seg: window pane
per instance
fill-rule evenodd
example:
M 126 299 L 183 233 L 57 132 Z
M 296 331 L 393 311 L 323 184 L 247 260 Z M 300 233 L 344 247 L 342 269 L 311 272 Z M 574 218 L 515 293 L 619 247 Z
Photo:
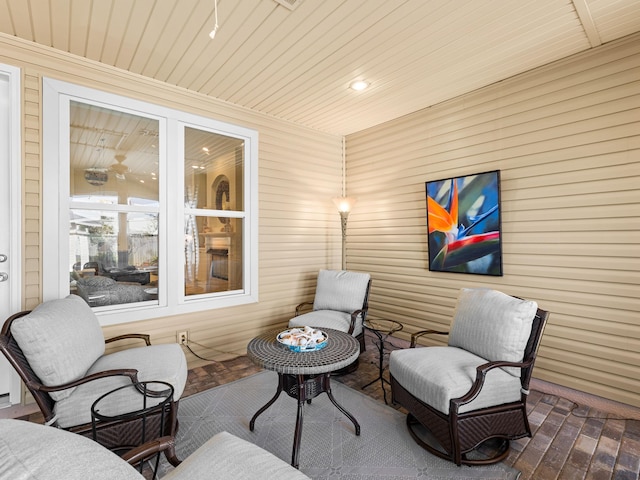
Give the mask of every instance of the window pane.
M 75 201 L 129 205 L 143 201 L 157 203 L 159 199 L 158 176 L 158 167 L 159 157 L 157 141 L 159 124 L 157 120 L 73 101 L 70 108 L 70 198 Z
M 187 127 L 185 133 L 185 202 L 188 207 L 198 209 L 243 211 L 244 152 L 244 140 Z M 215 231 L 221 231 L 230 220 L 223 215 L 215 219 L 211 219 L 208 226 Z
M 225 232 L 213 232 L 207 229 L 208 222 L 217 221 L 216 217 L 186 216 L 185 221 L 185 295 L 189 296 L 210 293 L 238 290 L 243 289 L 242 219 L 230 218 Z
M 158 270 L 158 214 L 134 212 L 129 213 L 108 211 L 71 209 L 69 258 L 70 291 L 79 295 L 91 306 L 100 306 L 157 300 Z
M 258 184 L 258 131 L 151 103 L 52 79 L 42 81 L 43 103 L 43 160 L 42 164 L 43 234 L 47 240 L 43 245 L 43 297 L 60 298 L 71 290 L 78 294 L 78 282 L 89 280 L 106 283 L 112 280 L 122 287 L 142 288 L 147 296 L 143 302 L 135 298 L 92 296 L 91 301 L 103 326 L 256 302 L 258 292 L 256 247 L 258 227 L 257 207 L 252 186 Z M 176 292 L 174 280 L 186 277 L 188 283 Z M 188 229 L 184 216 L 195 216 Z

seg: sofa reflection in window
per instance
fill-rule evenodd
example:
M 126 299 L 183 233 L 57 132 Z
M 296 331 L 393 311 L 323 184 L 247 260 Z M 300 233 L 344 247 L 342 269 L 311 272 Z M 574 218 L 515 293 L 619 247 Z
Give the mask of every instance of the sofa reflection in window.
M 138 283 L 128 282 L 119 282 L 107 276 L 88 276 L 76 280 L 76 286 L 77 294 L 85 300 L 91 307 L 131 303 L 158 299 L 155 289 L 144 286 Z

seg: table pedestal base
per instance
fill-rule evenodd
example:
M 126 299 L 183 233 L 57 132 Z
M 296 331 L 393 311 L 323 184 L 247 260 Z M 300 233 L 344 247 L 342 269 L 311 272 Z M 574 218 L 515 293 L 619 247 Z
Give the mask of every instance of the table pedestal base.
M 305 400 L 308 404 L 314 398 L 325 391 L 330 400 L 354 425 L 356 435 L 360 435 L 360 426 L 356 419 L 343 407 L 336 401 L 331 391 L 330 382 L 331 373 L 325 373 L 317 375 L 291 375 L 278 373 L 278 386 L 276 394 L 262 407 L 255 413 L 250 422 L 250 430 L 253 431 L 257 417 L 269 408 L 277 399 L 283 390 L 290 396 L 297 399 L 298 403 L 291 464 L 293 467 L 298 468 L 299 464 L 299 451 L 301 439 L 303 420 L 303 412 Z

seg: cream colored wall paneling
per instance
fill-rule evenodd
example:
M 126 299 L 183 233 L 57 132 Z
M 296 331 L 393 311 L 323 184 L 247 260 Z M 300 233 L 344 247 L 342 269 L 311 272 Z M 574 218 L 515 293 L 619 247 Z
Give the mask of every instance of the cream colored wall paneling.
M 284 326 L 293 313 L 296 304 L 312 298 L 318 269 L 340 267 L 340 219 L 330 199 L 340 193 L 342 169 L 341 164 L 342 138 L 318 132 L 164 84 L 11 37 L 0 35 L 0 61 L 23 68 L 25 72 L 23 120 L 23 138 L 27 138 L 23 152 L 24 185 L 29 194 L 24 206 L 25 247 L 24 306 L 31 309 L 41 301 L 41 249 L 43 240 L 40 233 L 41 217 L 41 173 L 42 168 L 40 102 L 42 77 L 49 77 L 182 110 L 258 130 L 260 139 L 258 192 L 260 199 L 259 230 L 259 303 L 255 304 L 125 324 L 106 328 L 104 335 L 108 337 L 127 332 L 149 332 L 154 343 L 174 342 L 176 331 L 189 330 L 195 352 L 209 358 L 222 358 L 224 352 L 242 353 L 251 337 L 268 328 Z M 187 352 L 190 365 L 202 363 Z
M 640 35 L 634 36 L 546 66 L 433 107 L 347 137 L 348 191 L 359 200 L 349 220 L 348 267 L 372 272 L 371 314 L 404 322 L 406 335 L 422 328 L 448 328 L 459 288 L 486 286 L 534 300 L 551 313 L 534 376 L 538 378 L 640 407 L 640 220 L 640 89 Z M 498 277 L 429 272 L 426 252 L 425 181 L 492 170 L 501 169 L 504 276 Z

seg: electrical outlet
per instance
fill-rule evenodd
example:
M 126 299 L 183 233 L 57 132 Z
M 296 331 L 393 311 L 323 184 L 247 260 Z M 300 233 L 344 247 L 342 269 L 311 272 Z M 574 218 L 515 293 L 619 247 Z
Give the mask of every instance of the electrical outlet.
M 177 342 L 180 344 L 187 344 L 188 342 L 188 331 L 179 331 L 181 332 L 177 332 Z

